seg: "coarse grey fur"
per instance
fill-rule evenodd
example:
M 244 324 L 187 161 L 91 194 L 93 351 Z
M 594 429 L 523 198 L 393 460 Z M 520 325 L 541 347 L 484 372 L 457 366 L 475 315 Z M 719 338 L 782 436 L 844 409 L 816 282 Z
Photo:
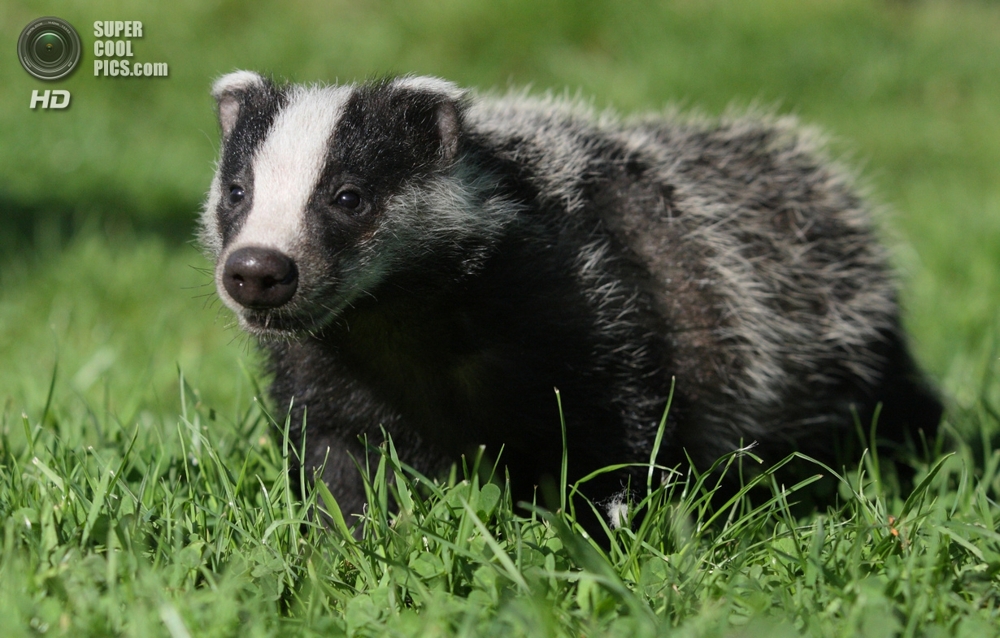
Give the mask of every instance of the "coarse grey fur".
M 553 387 L 560 387 L 566 412 L 571 479 L 614 463 L 646 462 L 674 378 L 676 392 L 659 462 L 673 464 L 689 458 L 699 467 L 754 440 L 762 457 L 775 461 L 796 448 L 832 461 L 834 448 L 883 402 L 880 433 L 901 442 L 920 429 L 933 436 L 942 408 L 909 357 L 900 325 L 895 282 L 866 204 L 846 172 L 825 159 L 817 136 L 792 119 L 749 114 L 712 121 L 664 114 L 624 119 L 566 99 L 479 95 L 434 78 L 407 77 L 334 87 L 279 86 L 255 74 L 238 71 L 215 85 L 225 146 L 202 219 L 202 243 L 216 260 L 219 295 L 268 352 L 277 407 L 292 406 L 293 434 L 307 421 L 308 465 L 327 463 L 324 477 L 347 510 L 360 511 L 363 491 L 350 457 L 362 454 L 357 436 L 378 437 L 381 425 L 393 436 L 403 461 L 436 472 L 481 443 L 508 463 L 517 497 L 558 472 L 560 432 Z M 607 499 L 631 476 L 628 471 L 593 481 L 591 497 Z

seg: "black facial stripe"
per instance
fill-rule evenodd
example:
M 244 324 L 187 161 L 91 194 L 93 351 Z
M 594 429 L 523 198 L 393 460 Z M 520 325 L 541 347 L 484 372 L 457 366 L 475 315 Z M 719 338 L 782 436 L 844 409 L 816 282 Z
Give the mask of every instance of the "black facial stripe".
M 347 102 L 332 138 L 327 164 L 336 164 L 346 173 L 363 178 L 371 191 L 378 193 L 384 193 L 397 187 L 403 180 L 428 171 L 435 165 L 440 147 L 440 136 L 437 118 L 441 97 L 430 93 L 396 88 L 388 81 L 381 81 L 357 88 Z
M 230 134 L 225 141 L 219 171 L 220 183 L 223 197 L 217 212 L 224 245 L 228 243 L 242 224 L 245 215 L 231 214 L 231 207 L 226 204 L 230 184 L 239 183 L 245 190 L 245 196 L 241 211 L 249 210 L 253 199 L 252 184 L 253 179 L 251 162 L 257 150 L 263 143 L 272 127 L 277 115 L 287 102 L 287 92 L 265 80 L 265 86 L 247 90 L 240 98 L 239 116 Z
M 357 87 L 347 99 L 340 118 L 328 142 L 328 150 L 317 188 L 310 199 L 306 223 L 312 236 L 324 238 L 319 244 L 332 254 L 350 245 L 375 222 L 386 197 L 395 193 L 404 181 L 427 173 L 437 165 L 440 137 L 437 115 L 441 97 L 431 93 L 397 88 L 388 80 Z M 355 218 L 330 211 L 337 193 L 347 184 L 361 196 L 368 214 Z

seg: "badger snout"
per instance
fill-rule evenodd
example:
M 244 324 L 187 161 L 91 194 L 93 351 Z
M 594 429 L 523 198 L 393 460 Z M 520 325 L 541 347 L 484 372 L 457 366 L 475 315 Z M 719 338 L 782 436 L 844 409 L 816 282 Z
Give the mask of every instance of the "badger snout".
M 298 270 L 294 260 L 277 250 L 268 248 L 251 246 L 236 250 L 227 258 L 222 276 L 223 285 L 231 298 L 242 306 L 252 309 L 270 309 L 280 307 L 292 299 L 298 287 Z

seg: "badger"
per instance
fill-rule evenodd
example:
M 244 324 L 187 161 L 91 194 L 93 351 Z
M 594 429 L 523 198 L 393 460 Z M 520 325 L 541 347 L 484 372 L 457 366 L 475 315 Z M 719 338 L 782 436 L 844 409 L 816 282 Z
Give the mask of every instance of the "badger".
M 826 159 L 818 137 L 787 117 L 746 114 L 712 120 L 668 114 L 627 118 L 595 110 L 577 99 L 481 94 L 432 77 L 403 76 L 328 87 L 285 84 L 241 70 L 224 76 L 213 85 L 223 144 L 201 222 L 201 242 L 213 259 L 218 296 L 267 353 L 273 405 L 290 412 L 292 441 L 305 442 L 303 463 L 320 474 L 346 512 L 362 512 L 365 489 L 354 459 L 364 458 L 362 441 L 391 436 L 403 462 L 430 474 L 481 448 L 506 466 L 515 499 L 531 499 L 532 489 L 560 473 L 564 425 L 570 482 L 617 463 L 631 466 L 587 482 L 588 497 L 621 506 L 620 491 L 650 459 L 659 427 L 663 433 L 656 464 L 707 467 L 719 456 L 755 441 L 757 456 L 774 462 L 795 449 L 828 461 L 840 441 L 877 416 L 879 436 L 896 442 L 935 431 L 943 407 L 910 356 L 901 326 L 896 284 L 869 207 L 845 171 Z

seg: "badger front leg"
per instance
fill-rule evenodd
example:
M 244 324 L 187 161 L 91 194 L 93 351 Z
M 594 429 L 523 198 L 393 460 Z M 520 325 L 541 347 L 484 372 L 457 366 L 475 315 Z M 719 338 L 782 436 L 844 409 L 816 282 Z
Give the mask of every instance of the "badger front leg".
M 270 391 L 279 420 L 288 415 L 290 442 L 295 451 L 291 460 L 293 482 L 298 483 L 301 475 L 307 481 L 322 479 L 337 500 L 345 516 L 362 513 L 365 502 L 364 482 L 359 468 L 366 468 L 366 450 L 362 441 L 366 440 L 370 446 L 383 443 L 383 427 L 395 437 L 400 417 L 379 399 L 361 382 L 345 373 L 333 352 L 317 343 L 308 341 L 269 345 L 270 369 L 274 379 Z M 305 453 L 300 462 L 299 455 L 304 447 Z
M 360 515 L 364 510 L 366 498 L 362 473 L 366 467 L 366 451 L 361 443 L 357 439 L 351 440 L 328 431 L 309 432 L 307 427 L 306 450 L 301 466 L 305 470 L 304 477 L 306 481 L 321 480 L 335 497 L 349 525 L 354 522 L 354 515 Z M 300 481 L 299 466 L 291 469 L 293 483 Z

